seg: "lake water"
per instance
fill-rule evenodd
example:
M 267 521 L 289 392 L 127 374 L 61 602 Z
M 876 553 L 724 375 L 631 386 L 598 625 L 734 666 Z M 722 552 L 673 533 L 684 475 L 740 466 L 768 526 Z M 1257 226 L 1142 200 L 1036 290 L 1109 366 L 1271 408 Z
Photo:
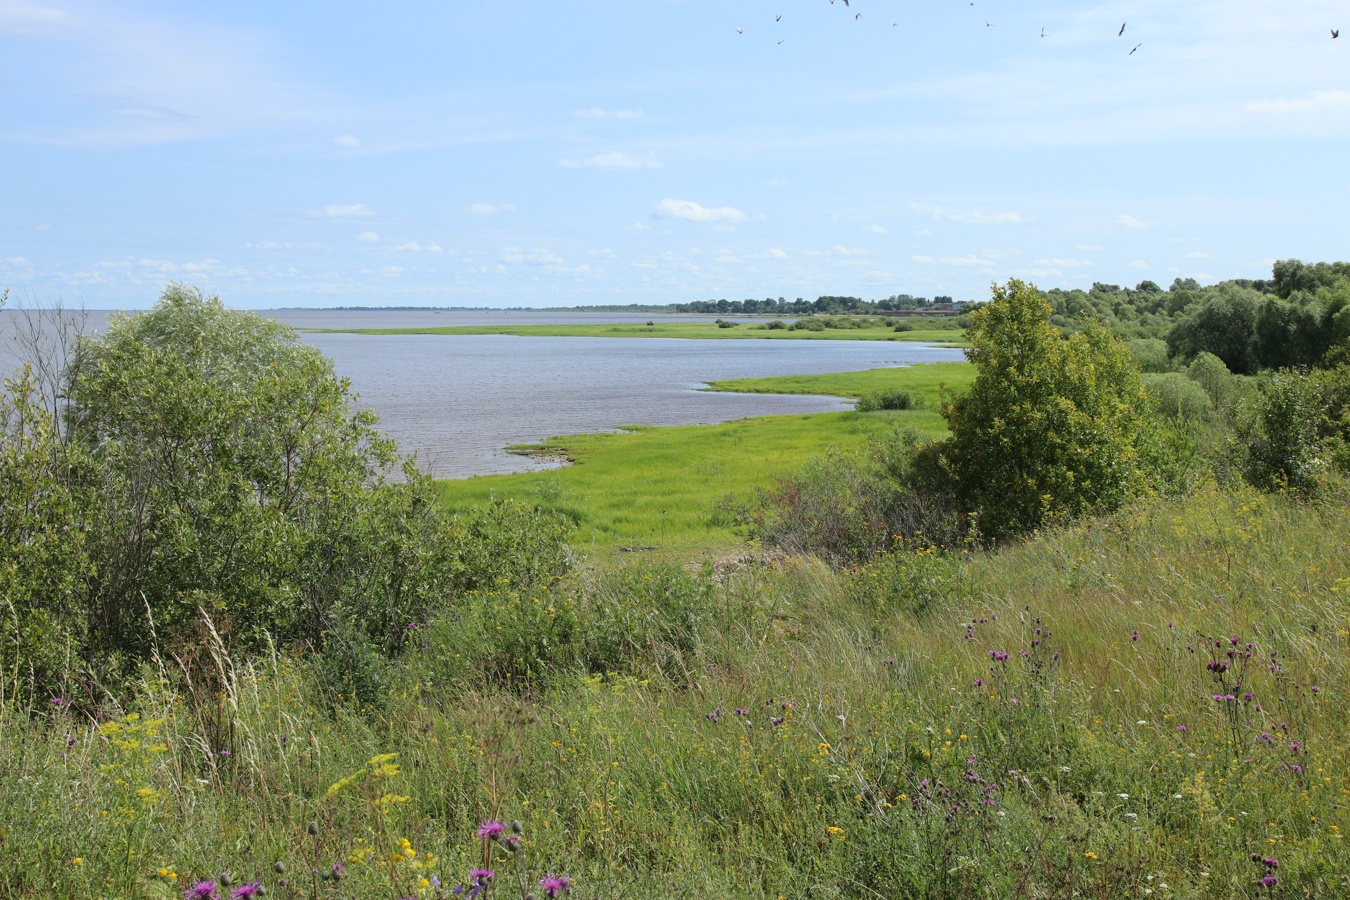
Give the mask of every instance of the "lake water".
M 300 337 L 332 359 L 337 373 L 349 378 L 362 406 L 376 410 L 382 427 L 405 453 L 415 453 L 422 467 L 440 478 L 543 469 L 542 464 L 504 451 L 507 446 L 567 434 L 610 431 L 627 424 L 674 425 L 723 422 L 750 416 L 842 410 L 851 405 L 836 398 L 715 393 L 698 390 L 708 381 L 733 378 L 835 372 L 963 359 L 962 351 L 907 342 L 577 338 L 488 335 L 369 335 L 302 333 Z M 282 310 L 263 313 L 299 328 L 411 327 L 471 324 L 647 321 L 649 314 L 547 313 L 504 311 L 319 311 Z M 99 330 L 107 314 L 91 313 L 87 328 Z M 687 316 L 685 320 L 709 320 L 713 317 Z

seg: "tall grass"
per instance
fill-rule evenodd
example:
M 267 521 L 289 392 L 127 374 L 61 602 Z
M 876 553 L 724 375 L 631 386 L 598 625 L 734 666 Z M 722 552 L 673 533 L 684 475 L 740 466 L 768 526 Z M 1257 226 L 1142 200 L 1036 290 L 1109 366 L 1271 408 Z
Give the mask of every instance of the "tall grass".
M 259 879 L 278 897 L 445 897 L 487 858 L 496 895 L 540 894 L 545 874 L 567 874 L 577 897 L 1278 897 L 1346 895 L 1350 720 L 1346 713 L 1350 520 L 1343 496 L 1308 505 L 1286 497 L 1208 487 L 1183 500 L 1150 503 L 995 552 L 879 560 L 841 573 L 804 558 L 690 570 L 646 564 L 605 572 L 586 570 L 552 588 L 486 590 L 416 632 L 379 708 L 338 702 L 304 662 L 281 652 L 246 662 L 209 635 L 191 693 L 171 660 L 145 672 L 137 701 L 123 708 L 71 709 L 57 698 L 40 709 L 4 708 L 0 724 L 0 897 L 177 897 L 188 884 L 229 871 L 236 885 Z M 474 834 L 483 821 L 517 819 L 523 831 L 519 853 Z

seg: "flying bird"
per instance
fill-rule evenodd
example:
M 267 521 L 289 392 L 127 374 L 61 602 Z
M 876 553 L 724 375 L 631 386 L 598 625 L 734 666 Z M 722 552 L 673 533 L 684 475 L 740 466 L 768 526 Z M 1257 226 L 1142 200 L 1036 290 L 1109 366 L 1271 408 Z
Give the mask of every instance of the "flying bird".
M 986 27 L 993 27 L 992 23 L 988 22 L 988 20 L 985 20 L 985 23 Z
M 1045 31 L 1043 27 L 1040 34 L 1040 38 L 1044 38 L 1047 36 Z
M 1125 28 L 1127 23 L 1122 23 L 1122 24 L 1118 32 L 1118 37 L 1123 35 Z
M 780 23 L 781 19 L 781 14 L 777 15 L 776 16 L 775 21 Z
M 779 39 L 777 42 L 778 45 L 780 45 L 785 42 L 785 39 Z
M 855 15 L 855 21 L 861 19 L 861 13 L 859 13 Z
M 843 0 L 844 5 L 847 7 L 849 6 L 849 0 Z
M 1339 37 L 1339 29 L 1331 29 L 1331 36 L 1333 40 Z
M 1133 55 L 1142 45 L 1142 43 L 1135 45 L 1127 55 Z
M 739 34 L 744 34 L 743 29 L 738 27 L 735 31 Z

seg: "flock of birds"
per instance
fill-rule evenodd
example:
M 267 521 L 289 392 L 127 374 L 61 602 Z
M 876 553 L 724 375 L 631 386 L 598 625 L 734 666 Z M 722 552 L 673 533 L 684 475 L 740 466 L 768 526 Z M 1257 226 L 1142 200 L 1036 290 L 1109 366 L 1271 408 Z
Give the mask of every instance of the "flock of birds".
M 1142 47 L 1142 42 L 1135 44 L 1128 52 L 1127 56 L 1131 56 Z M 1123 22 L 1118 30 L 1117 37 L 1123 37 L 1128 22 Z M 1332 39 L 1337 39 L 1340 33 L 1339 29 L 1332 28 L 1330 34 Z M 1050 36 L 1042 27 L 1039 37 L 1043 39 Z M 841 0 L 844 7 L 850 8 L 850 0 Z M 781 23 L 782 15 L 775 15 L 775 23 Z M 986 27 L 994 27 L 994 24 L 985 19 L 984 23 Z M 855 15 L 855 20 L 862 20 L 862 14 L 858 11 Z M 737 34 L 744 34 L 744 28 L 736 27 Z M 781 37 L 776 43 L 781 46 L 786 39 Z M 969 3 L 969 7 L 975 7 L 973 0 Z M 828 0 L 831 5 L 835 5 L 835 0 Z M 892 27 L 898 26 L 898 22 L 893 22 Z

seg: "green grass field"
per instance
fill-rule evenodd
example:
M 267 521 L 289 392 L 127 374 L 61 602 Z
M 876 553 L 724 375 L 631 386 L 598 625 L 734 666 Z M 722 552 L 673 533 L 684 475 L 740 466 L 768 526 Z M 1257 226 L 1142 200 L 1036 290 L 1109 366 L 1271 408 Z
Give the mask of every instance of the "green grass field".
M 902 421 L 936 435 L 946 427 L 936 412 L 924 411 L 868 414 L 847 412 L 755 418 L 708 426 L 653 427 L 634 426 L 619 433 L 562 436 L 521 450 L 568 456 L 573 465 L 550 471 L 439 481 L 442 499 L 451 510 L 485 502 L 495 495 L 563 511 L 580 520 L 574 547 L 596 558 L 610 558 L 622 548 L 653 547 L 662 556 L 686 556 L 725 551 L 742 542 L 718 504 L 747 501 L 777 476 L 794 472 L 814 455 L 862 449 L 869 440 Z
M 869 389 L 906 388 L 923 401 L 924 410 L 869 413 L 846 412 L 752 418 L 717 425 L 668 427 L 632 426 L 619 433 L 570 435 L 518 449 L 524 453 L 567 456 L 573 464 L 559 470 L 439 481 L 442 499 L 450 509 L 463 508 L 498 496 L 564 511 L 580 522 L 574 545 L 582 552 L 608 557 L 623 548 L 654 547 L 659 554 L 680 556 L 732 548 L 743 539 L 731 529 L 729 517 L 719 506 L 747 501 L 776 477 L 798 471 L 810 458 L 832 452 L 862 450 L 870 440 L 902 422 L 936 435 L 946 429 L 937 411 L 943 389 L 964 392 L 973 376 L 973 368 L 965 362 L 930 364 L 847 373 L 716 382 L 714 389 L 762 393 L 825 394 L 854 397 Z
M 928 409 L 937 409 L 945 391 L 958 394 L 966 391 L 974 378 L 975 368 L 967 362 L 946 362 L 828 374 L 736 379 L 716 381 L 709 384 L 708 390 L 745 393 L 818 394 L 856 398 L 869 391 L 898 388 L 908 391 Z
M 903 341 L 930 343 L 948 346 L 964 346 L 961 330 L 931 329 L 897 332 L 888 327 L 833 329 L 816 331 L 761 328 L 749 323 L 738 323 L 733 327 L 723 328 L 712 322 L 664 322 L 653 318 L 654 324 L 593 324 L 452 326 L 440 328 L 410 328 L 313 330 L 347 333 L 390 335 L 407 334 L 436 335 L 467 335 L 498 334 L 543 337 L 611 337 L 634 338 L 726 339 Z

